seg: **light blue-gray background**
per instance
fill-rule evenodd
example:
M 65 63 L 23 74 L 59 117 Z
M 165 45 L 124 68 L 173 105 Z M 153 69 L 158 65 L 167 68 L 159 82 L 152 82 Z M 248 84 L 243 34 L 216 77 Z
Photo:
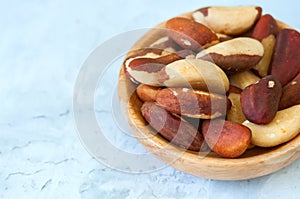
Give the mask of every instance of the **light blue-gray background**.
M 0 157 L 0 198 L 135 198 L 284 198 L 299 198 L 300 192 L 300 160 L 296 161 L 291 165 L 271 175 L 251 180 L 227 182 L 204 179 L 188 175 L 168 167 L 148 174 L 129 174 L 113 170 L 96 161 L 85 149 L 81 144 L 74 123 L 72 107 L 73 91 L 77 75 L 83 62 L 94 49 L 105 41 L 116 35 L 135 29 L 152 27 L 160 22 L 177 15 L 210 5 L 250 5 L 254 4 L 262 6 L 265 13 L 270 13 L 278 19 L 286 22 L 299 30 L 300 26 L 298 2 L 294 0 L 276 1 L 257 0 L 253 1 L 210 1 L 192 0 L 188 1 L 170 0 L 156 1 L 144 0 L 72 1 L 68 0 L 30 1 L 0 1 Z M 125 135 L 120 133 L 115 140 L 122 148 L 128 146 Z M 116 82 L 107 82 L 108 86 L 113 86 Z M 134 139 L 129 142 L 139 145 Z M 112 77 L 112 81 L 117 80 Z

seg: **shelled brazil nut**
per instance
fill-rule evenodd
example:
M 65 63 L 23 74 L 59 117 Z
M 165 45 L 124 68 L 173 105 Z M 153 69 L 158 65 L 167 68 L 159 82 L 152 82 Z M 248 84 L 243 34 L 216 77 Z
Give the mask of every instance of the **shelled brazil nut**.
M 163 23 L 165 33 L 144 48 L 133 51 L 124 59 L 123 66 L 126 75 L 137 87 L 136 92 L 143 104 L 141 113 L 147 123 L 166 140 L 180 148 L 187 150 L 200 151 L 201 146 L 208 145 L 212 151 L 222 157 L 229 158 L 237 158 L 241 156 L 254 145 L 262 147 L 273 147 L 289 141 L 300 133 L 300 115 L 299 111 L 300 101 L 299 87 L 300 83 L 300 33 L 296 30 L 281 27 L 273 16 L 269 14 L 262 15 L 263 9 L 258 6 L 240 6 L 238 7 L 208 7 L 197 9 L 189 15 L 180 16 L 172 18 Z M 198 121 L 193 124 L 188 121 Z

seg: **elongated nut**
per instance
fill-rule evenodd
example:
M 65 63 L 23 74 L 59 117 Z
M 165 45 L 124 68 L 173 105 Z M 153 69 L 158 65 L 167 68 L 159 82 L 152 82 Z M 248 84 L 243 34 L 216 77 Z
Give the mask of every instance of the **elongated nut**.
M 261 41 L 262 44 L 264 48 L 264 54 L 262 59 L 261 60 L 253 69 L 257 71 L 258 74 L 262 77 L 268 76 L 267 75 L 269 71 L 269 67 L 271 62 L 272 56 L 274 52 L 276 40 L 276 35 L 278 34 L 279 30 L 276 20 L 271 16 L 272 15 L 267 14 L 262 16 L 256 24 L 252 34 L 252 37 L 260 41 Z
M 158 73 L 158 81 L 162 84 L 168 87 L 190 87 L 201 90 L 224 94 L 229 88 L 229 81 L 225 73 L 216 65 L 210 62 L 202 60 L 190 59 L 181 59 L 183 60 L 176 61 L 168 65 Z
M 283 90 L 281 99 L 279 105 L 279 110 L 285 109 L 290 107 L 296 105 L 300 104 L 300 72 L 293 80 L 283 87 Z
M 300 33 L 295 30 L 289 29 L 284 29 L 280 31 L 278 35 L 272 62 L 271 65 L 271 74 L 275 77 L 281 82 L 282 86 L 284 86 L 294 78 L 300 71 L 300 37 Z
M 193 15 L 194 20 L 198 22 L 206 25 L 216 32 L 218 33 L 222 33 L 230 35 L 238 35 L 247 31 L 254 25 L 256 21 L 260 18 L 262 10 L 259 6 L 244 6 L 230 7 L 214 6 L 212 7 L 208 7 L 202 8 L 194 12 Z
M 139 49 L 131 51 L 125 60 L 124 59 L 123 65 L 124 71 L 126 75 L 133 83 L 137 84 L 141 83 L 133 78 L 129 72 L 130 70 L 129 63 L 135 59 L 142 58 L 152 58 L 154 59 L 162 56 L 165 54 L 163 49 L 153 48 L 142 48 L 144 49 Z M 166 52 L 166 53 L 170 54 L 167 52 Z
M 156 99 L 156 95 L 161 88 L 159 87 L 151 86 L 143 84 L 140 84 L 136 89 L 137 94 L 139 98 L 143 101 L 155 101 Z
M 148 123 L 166 139 L 173 144 L 186 149 L 194 151 L 199 151 L 203 143 L 203 139 L 202 134 L 199 133 L 197 129 L 187 122 L 182 119 L 178 116 L 169 112 L 158 106 L 153 102 L 145 102 L 142 106 L 141 111 L 143 116 Z
M 243 90 L 245 88 L 250 85 L 255 83 L 261 79 L 252 72 L 248 70 L 246 71 L 240 72 L 229 76 L 230 84 L 239 88 Z
M 227 120 L 229 121 L 241 123 L 245 121 L 246 119 L 246 118 L 242 110 L 241 104 L 240 101 L 240 95 L 242 91 L 242 90 L 238 88 L 231 85 L 229 90 L 228 93 L 228 98 L 231 102 L 231 107 L 227 112 Z
M 272 147 L 289 141 L 298 135 L 300 131 L 300 105 L 296 105 L 286 109 L 278 111 L 273 121 L 268 124 L 264 125 L 260 125 L 246 121 L 243 124 L 252 130 L 252 138 L 251 143 L 257 146 L 266 147 Z
M 251 132 L 249 128 L 241 124 L 220 119 L 213 120 L 207 120 L 203 122 L 202 127 L 202 131 L 206 142 L 212 150 L 221 156 L 229 158 L 235 158 L 241 156 L 247 149 L 250 143 L 251 139 Z
M 260 77 L 264 77 L 268 75 L 270 63 L 271 63 L 272 56 L 274 52 L 276 41 L 276 39 L 274 35 L 269 35 L 268 37 L 264 38 L 261 42 L 263 46 L 264 50 L 264 54 L 262 58 L 259 63 L 255 66 L 252 68 L 257 72 Z
M 234 39 L 233 39 L 219 43 L 204 50 L 198 53 L 196 57 L 197 59 L 201 59 L 213 61 L 217 65 L 222 68 L 225 72 L 230 74 L 235 73 L 239 71 L 244 71 L 249 69 L 255 66 L 261 59 L 264 53 L 263 45 L 258 41 L 254 39 L 246 37 L 239 37 Z
M 279 102 L 282 94 L 282 88 L 280 83 L 277 79 L 270 75 L 262 79 L 256 83 L 247 87 L 242 91 L 241 96 L 241 103 L 242 109 L 244 114 L 248 120 L 257 124 L 266 124 L 271 122 L 275 116 L 278 109 Z
M 202 24 L 198 23 L 193 20 L 185 18 L 180 17 L 176 17 L 171 19 L 166 22 L 166 27 L 169 31 L 168 30 L 168 35 L 178 44 L 182 47 L 186 49 L 189 49 L 197 51 L 201 50 L 204 47 L 214 44 L 218 42 L 218 38 L 216 34 L 214 33 L 208 28 Z
M 159 91 L 156 96 L 156 102 L 165 109 L 174 113 L 191 117 L 196 118 L 209 119 L 224 116 L 226 112 L 230 107 L 230 102 L 225 95 L 220 95 L 192 89 L 184 88 L 166 88 Z
M 267 15 L 264 15 L 259 19 L 254 28 L 252 35 L 252 37 L 260 41 L 262 41 L 262 40 L 270 35 L 274 35 L 275 36 L 278 34 L 279 30 L 279 29 L 278 25 L 276 21 L 270 14 L 265 14 Z
M 173 53 L 163 56 L 143 57 L 145 56 L 139 57 L 138 55 L 138 57 L 127 59 L 129 60 L 125 62 L 125 67 L 128 74 L 137 82 L 149 85 L 156 86 L 161 86 L 161 85 L 158 81 L 158 72 L 168 64 L 194 54 L 192 51 L 188 50 L 182 50 L 175 53 Z

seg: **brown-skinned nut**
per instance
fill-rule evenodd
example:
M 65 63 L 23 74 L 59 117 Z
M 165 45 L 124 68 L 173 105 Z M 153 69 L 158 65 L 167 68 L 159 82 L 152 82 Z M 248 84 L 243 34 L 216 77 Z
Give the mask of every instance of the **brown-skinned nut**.
M 242 89 L 233 85 L 230 85 L 229 89 L 227 93 L 227 96 L 231 94 L 229 93 L 233 93 L 240 94 L 242 91 Z
M 203 122 L 202 126 L 202 130 L 204 138 L 209 147 L 216 153 L 223 157 L 230 158 L 235 158 L 241 156 L 247 149 L 250 143 L 251 139 L 251 132 L 249 128 L 239 123 L 224 120 L 220 119 L 216 119 L 212 120 L 207 120 Z
M 252 37 L 260 41 L 262 41 L 262 40 L 270 35 L 274 35 L 275 36 L 278 34 L 279 30 L 279 29 L 278 25 L 276 21 L 270 14 L 265 14 L 267 15 L 264 15 L 259 19 L 254 28 L 252 35 Z
M 270 74 L 274 76 L 276 78 L 281 82 L 282 86 L 284 86 L 294 78 L 300 71 L 300 38 L 300 34 L 298 31 L 290 29 L 283 29 L 278 33 L 275 49 L 273 56 L 273 59 L 270 68 L 271 69 Z
M 193 20 L 181 17 L 176 17 L 171 19 L 166 22 L 166 27 L 168 30 L 168 35 L 179 45 L 183 48 L 186 49 L 190 49 L 196 51 L 198 51 L 205 47 L 209 46 L 218 42 L 218 38 L 217 35 L 208 28 L 202 24 L 198 23 Z
M 282 110 L 290 107 L 296 105 L 300 104 L 300 72 L 293 80 L 283 87 L 282 96 L 279 105 L 279 110 Z
M 262 9 L 257 6 L 245 6 L 229 7 L 214 6 L 202 8 L 194 12 L 193 15 L 194 20 L 200 23 L 202 23 L 209 27 L 213 30 L 218 33 L 222 33 L 230 35 L 239 35 L 249 30 L 261 16 Z
M 223 70 L 213 63 L 208 61 L 196 59 L 182 59 L 169 64 L 163 69 L 159 72 L 158 77 L 158 81 L 162 84 L 167 87 L 193 87 L 191 88 L 207 91 L 214 93 L 218 93 L 223 94 L 229 89 L 229 81 L 226 75 Z
M 197 59 L 201 59 L 211 61 L 223 69 L 226 73 L 231 74 L 238 72 L 247 70 L 255 66 L 261 59 L 264 53 L 263 45 L 258 41 L 254 39 L 246 37 L 239 37 L 230 40 L 219 43 L 204 50 L 198 53 L 196 57 Z
M 225 95 L 214 94 L 202 91 L 185 88 L 166 88 L 159 91 L 156 96 L 156 101 L 160 106 L 169 111 L 177 114 L 184 115 L 189 117 L 205 119 L 209 119 L 224 116 L 230 107 L 230 102 Z
M 258 124 L 267 124 L 271 122 L 275 116 L 278 110 L 279 103 L 282 93 L 282 87 L 280 83 L 277 79 L 270 75 L 263 78 L 258 82 L 247 87 L 242 91 L 241 96 L 241 104 L 243 112 L 247 119 L 252 122 Z
M 240 101 L 240 95 L 242 91 L 240 88 L 236 87 L 231 85 L 229 90 L 228 93 L 228 98 L 231 102 L 231 108 L 227 111 L 227 115 L 226 119 L 229 121 L 240 123 L 244 122 L 246 119 L 246 118 L 242 110 L 241 104 Z
M 182 50 L 175 53 L 173 53 L 162 56 L 156 55 L 158 54 L 153 54 L 149 53 L 144 56 L 139 56 L 133 57 L 133 56 L 127 59 L 124 63 L 124 65 L 126 69 L 126 71 L 129 75 L 134 81 L 135 82 L 141 83 L 153 86 L 161 86 L 161 84 L 158 80 L 158 72 L 168 64 L 173 62 L 190 56 L 194 56 L 194 55 L 193 51 L 187 50 Z
M 156 99 L 156 95 L 161 88 L 159 87 L 151 86 L 144 84 L 140 84 L 136 89 L 137 94 L 140 99 L 145 102 L 146 101 L 155 101 Z
M 128 71 L 128 68 L 130 71 L 130 68 L 128 66 L 131 61 L 138 58 L 157 58 L 166 54 L 170 54 L 169 51 L 164 52 L 164 50 L 163 49 L 153 48 L 142 48 L 144 49 L 139 49 L 133 50 L 131 51 L 123 62 L 123 64 L 122 66 L 124 70 L 125 74 L 133 83 L 138 84 L 140 83 L 132 77 Z
M 143 116 L 148 123 L 166 139 L 173 144 L 182 148 L 194 151 L 200 151 L 201 147 L 203 143 L 203 139 L 202 134 L 199 133 L 197 129 L 187 122 L 178 116 L 169 112 L 157 105 L 153 102 L 145 102 L 142 106 L 141 111 Z
M 272 56 L 274 52 L 276 41 L 276 35 L 278 34 L 279 30 L 279 29 L 278 25 L 276 21 L 270 14 L 267 14 L 262 16 L 256 24 L 253 31 L 252 36 L 254 38 L 260 41 L 261 41 L 262 44 L 264 48 L 264 53 L 263 57 L 259 63 L 254 67 L 252 68 L 262 77 L 264 77 L 268 75 L 270 63 L 271 63 Z

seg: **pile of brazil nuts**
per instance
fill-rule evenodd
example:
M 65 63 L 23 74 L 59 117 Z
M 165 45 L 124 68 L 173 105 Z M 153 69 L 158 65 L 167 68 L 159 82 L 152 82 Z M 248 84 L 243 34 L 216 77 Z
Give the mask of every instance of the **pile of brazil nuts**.
M 156 132 L 176 146 L 193 151 L 200 151 L 203 144 L 222 157 L 233 158 L 241 156 L 250 146 L 267 147 L 273 147 L 289 141 L 298 135 L 300 131 L 300 35 L 298 31 L 291 28 L 280 28 L 280 22 L 276 20 L 269 14 L 262 14 L 262 7 L 256 6 L 221 7 L 216 6 L 203 8 L 193 11 L 190 17 L 184 15 L 170 19 L 165 24 L 167 34 L 145 48 L 137 50 L 126 57 L 123 63 L 123 68 L 127 77 L 137 86 L 136 93 L 143 103 L 141 113 L 144 118 Z

